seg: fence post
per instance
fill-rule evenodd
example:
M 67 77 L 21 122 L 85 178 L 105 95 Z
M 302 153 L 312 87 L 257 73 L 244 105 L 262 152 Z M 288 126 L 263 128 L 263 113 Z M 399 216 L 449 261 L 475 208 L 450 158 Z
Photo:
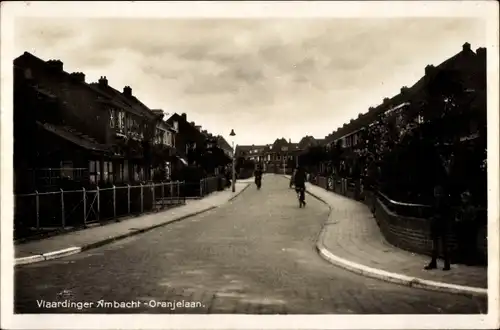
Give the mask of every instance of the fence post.
M 156 186 L 154 182 L 152 185 L 152 206 L 153 210 L 156 210 L 156 206 L 155 191 L 155 186 Z
M 200 197 L 203 197 L 203 185 L 204 179 L 201 179 L 200 182 Z
M 140 195 L 141 208 L 141 212 L 142 214 L 144 209 L 143 204 L 143 185 L 144 184 L 140 183 L 140 190 L 141 188 Z
M 83 223 L 84 227 L 86 227 L 87 211 L 87 201 L 86 192 L 85 188 L 82 188 L 83 194 Z
M 180 198 L 180 182 L 178 181 L 176 181 L 177 187 L 177 202 L 179 202 Z
M 116 218 L 116 187 L 117 186 L 113 185 L 113 217 Z
M 165 190 L 164 192 L 165 188 L 164 190 L 165 186 L 165 183 L 162 182 L 161 184 L 162 190 L 162 203 L 161 207 L 163 210 L 164 206 L 164 202 L 165 196 L 164 197 Z
M 97 185 L 96 189 L 97 205 L 97 221 L 100 221 L 100 189 Z
M 40 229 L 39 211 L 39 194 L 37 190 L 35 190 L 36 208 L 36 228 L 38 232 Z
M 132 213 L 131 212 L 131 205 L 130 196 L 131 198 L 130 193 L 130 186 L 131 185 L 127 184 L 127 192 L 128 208 L 128 214 Z
M 172 182 L 169 183 L 170 189 L 170 198 L 173 199 L 174 195 L 174 181 L 170 181 Z M 175 182 L 179 182 L 177 181 L 175 181 Z
M 62 227 L 64 230 L 65 226 L 65 215 L 64 198 L 64 193 L 63 189 L 60 189 L 61 193 L 61 215 Z

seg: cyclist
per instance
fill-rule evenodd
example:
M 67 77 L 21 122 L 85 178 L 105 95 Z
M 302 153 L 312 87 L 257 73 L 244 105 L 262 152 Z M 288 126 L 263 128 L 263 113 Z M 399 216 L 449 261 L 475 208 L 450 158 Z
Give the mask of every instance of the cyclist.
M 256 186 L 260 189 L 260 188 L 262 181 L 262 176 L 263 172 L 259 165 L 258 165 L 254 173 L 255 177 L 255 182 Z
M 306 174 L 305 170 L 302 166 L 298 166 L 295 173 L 294 178 L 294 182 L 296 193 L 300 195 L 299 196 L 300 206 L 306 206 L 305 195 L 305 190 Z

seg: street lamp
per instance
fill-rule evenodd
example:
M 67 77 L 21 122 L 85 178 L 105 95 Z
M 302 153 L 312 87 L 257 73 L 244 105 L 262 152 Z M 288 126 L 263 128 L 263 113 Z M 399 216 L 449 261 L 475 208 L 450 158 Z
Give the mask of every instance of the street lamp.
M 235 167 L 235 156 L 234 137 L 236 134 L 235 135 L 234 129 L 232 129 L 230 135 L 232 139 L 232 147 L 233 151 L 232 164 L 232 191 L 234 194 L 235 190 L 235 182 L 236 178 Z

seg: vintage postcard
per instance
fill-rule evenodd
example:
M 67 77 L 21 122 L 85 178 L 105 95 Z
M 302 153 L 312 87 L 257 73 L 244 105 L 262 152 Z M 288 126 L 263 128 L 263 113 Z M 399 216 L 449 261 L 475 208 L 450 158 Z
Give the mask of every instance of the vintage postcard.
M 2 2 L 1 32 L 2 270 L 2 329 L 370 329 L 493 329 L 499 327 L 499 182 L 498 177 L 499 53 L 498 2 L 488 1 L 177 2 L 8 2 Z

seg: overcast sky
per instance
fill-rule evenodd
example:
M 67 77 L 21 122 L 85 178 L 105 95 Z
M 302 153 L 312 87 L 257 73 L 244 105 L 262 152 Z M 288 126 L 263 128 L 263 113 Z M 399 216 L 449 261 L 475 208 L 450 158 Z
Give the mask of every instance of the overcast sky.
M 188 118 L 215 134 L 222 134 L 230 143 L 229 133 L 232 128 L 237 133 L 235 144 L 266 144 L 283 137 L 297 143 L 304 134 L 322 138 L 352 118 L 381 103 L 383 98 L 395 95 L 403 85 L 410 86 L 421 77 L 427 64 L 438 64 L 461 50 L 462 44 L 469 41 L 474 49 L 485 45 L 484 26 L 480 20 L 459 18 L 371 19 L 250 19 L 246 20 L 182 19 L 94 19 L 82 20 L 38 19 L 16 20 L 15 37 L 16 55 L 28 51 L 45 60 L 62 59 L 66 72 L 80 71 L 85 73 L 87 82 L 97 81 L 99 77 L 105 75 L 112 86 L 121 91 L 126 84 L 132 87 L 133 94 L 151 108 L 160 108 L 168 112 L 187 113 Z

